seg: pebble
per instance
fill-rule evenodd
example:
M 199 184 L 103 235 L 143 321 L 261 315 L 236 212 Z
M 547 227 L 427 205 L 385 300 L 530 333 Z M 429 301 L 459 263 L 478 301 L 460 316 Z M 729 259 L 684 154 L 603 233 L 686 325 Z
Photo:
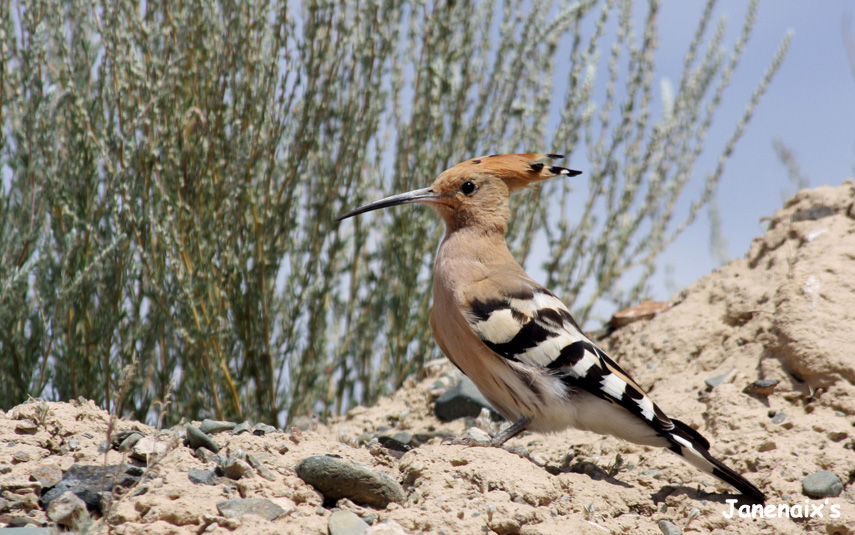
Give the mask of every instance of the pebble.
M 166 441 L 157 440 L 152 437 L 148 436 L 140 439 L 134 445 L 131 450 L 130 457 L 143 462 L 148 463 L 150 458 L 153 456 L 159 456 L 165 453 L 168 449 L 169 445 Z
M 786 415 L 783 411 L 779 411 L 775 413 L 775 414 L 772 418 L 772 423 L 778 425 L 782 424 L 786 419 Z
M 47 508 L 47 516 L 53 521 L 57 523 L 68 527 L 72 527 L 76 521 L 87 514 L 86 503 L 73 493 L 68 490 L 61 495 L 52 500 Z
M 126 487 L 133 485 L 138 479 L 138 471 L 129 471 L 127 464 L 122 468 L 117 465 L 88 465 L 74 464 L 64 473 L 62 479 L 57 485 L 42 496 L 42 502 L 47 508 L 53 500 L 70 491 L 83 500 L 89 510 L 101 512 L 103 501 L 112 490 L 116 483 Z M 118 474 L 119 482 L 114 481 Z
M 681 528 L 669 521 L 663 519 L 658 522 L 658 526 L 664 535 L 682 535 L 683 532 Z
M 434 407 L 435 414 L 442 422 L 449 422 L 462 417 L 478 417 L 483 407 L 489 409 L 495 420 L 501 419 L 501 417 L 478 390 L 470 379 L 464 377 L 459 383 L 445 392 L 437 398 Z
M 840 495 L 843 490 L 843 485 L 839 477 L 835 474 L 826 470 L 822 470 L 805 477 L 802 483 L 803 494 L 807 496 L 815 498 L 836 497 Z
M 304 481 L 313 486 L 328 499 L 333 500 L 347 498 L 357 503 L 374 506 L 382 509 L 392 502 L 403 503 L 405 499 L 404 491 L 400 484 L 390 476 L 361 464 L 346 461 L 328 456 L 312 456 L 301 461 L 296 467 L 297 475 Z
M 231 479 L 236 480 L 240 479 L 243 477 L 251 477 L 253 473 L 252 467 L 244 460 L 243 460 L 234 454 L 230 454 L 222 464 L 220 468 L 225 476 Z
M 227 518 L 236 518 L 246 514 L 253 514 L 272 521 L 286 512 L 283 508 L 268 499 L 260 498 L 249 498 L 247 499 L 237 499 L 221 501 L 217 503 L 217 508 L 221 515 Z
M 194 453 L 195 456 L 204 463 L 210 463 L 214 462 L 218 463 L 218 464 L 222 462 L 220 456 L 208 449 L 203 447 L 204 448 L 197 448 Z
M 271 481 L 276 481 L 276 475 L 270 470 L 266 467 L 251 454 L 247 454 L 246 459 L 250 466 L 254 468 L 258 472 L 260 476 Z
M 7 464 L 0 464 L 0 474 L 6 474 L 12 471 L 13 467 L 11 465 Z
M 188 478 L 193 484 L 208 485 L 217 485 L 217 477 L 214 470 L 207 470 L 192 468 L 188 472 Z
M 489 442 L 492 438 L 484 431 L 476 427 L 470 427 L 465 431 L 464 436 L 467 440 L 468 439 L 480 442 Z
M 42 488 L 47 488 L 54 487 L 62 478 L 62 471 L 56 464 L 46 464 L 38 467 L 30 474 L 30 479 L 39 482 Z
M 237 424 L 233 422 L 207 419 L 204 419 L 199 427 L 202 432 L 206 434 L 213 434 L 221 432 L 233 430 Z
M 252 429 L 250 423 L 247 421 L 238 424 L 234 427 L 232 431 L 232 435 L 238 435 L 242 433 L 251 433 Z
M 720 385 L 724 382 L 727 377 L 731 374 L 733 370 L 731 370 L 726 372 L 719 375 L 713 376 L 708 378 L 704 381 L 707 387 L 707 389 L 711 390 Z
M 744 393 L 757 396 L 766 397 L 772 394 L 779 382 L 775 380 L 757 380 L 747 385 L 743 390 Z
M 199 428 L 191 424 L 187 424 L 185 427 L 187 444 L 193 449 L 203 447 L 215 453 L 219 451 L 220 447 L 216 442 Z
M 252 433 L 257 436 L 264 436 L 265 434 L 269 434 L 278 432 L 277 428 L 273 426 L 263 423 L 256 423 L 252 428 Z
M 12 453 L 12 463 L 21 463 L 30 461 L 32 459 L 28 451 L 19 450 Z
M 366 523 L 354 513 L 350 511 L 339 510 L 331 513 L 328 523 L 329 535 L 363 535 L 369 528 L 368 524 Z
M 777 444 L 773 441 L 764 441 L 764 442 L 760 444 L 757 448 L 758 452 L 764 452 L 773 450 L 777 449 Z
M 30 435 L 34 434 L 38 431 L 39 427 L 34 421 L 28 419 L 24 419 L 17 423 L 15 427 L 15 432 L 18 434 L 23 434 Z

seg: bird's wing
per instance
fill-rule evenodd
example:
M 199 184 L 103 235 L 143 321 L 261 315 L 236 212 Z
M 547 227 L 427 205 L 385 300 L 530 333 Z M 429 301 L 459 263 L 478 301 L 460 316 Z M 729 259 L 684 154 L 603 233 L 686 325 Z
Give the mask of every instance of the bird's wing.
M 581 388 L 644 419 L 658 431 L 670 431 L 675 425 L 630 376 L 601 349 L 585 336 L 563 303 L 549 291 L 531 280 L 517 276 L 507 276 L 508 280 L 484 279 L 467 288 L 461 306 L 471 329 L 488 347 L 503 358 L 531 366 L 546 368 L 559 377 L 570 387 Z

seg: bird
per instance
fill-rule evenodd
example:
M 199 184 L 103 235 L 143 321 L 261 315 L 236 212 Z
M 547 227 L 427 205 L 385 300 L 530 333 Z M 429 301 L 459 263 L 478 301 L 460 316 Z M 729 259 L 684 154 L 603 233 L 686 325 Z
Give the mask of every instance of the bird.
M 473 382 L 489 403 L 512 424 L 491 439 L 487 445 L 500 446 L 524 430 L 546 433 L 575 428 L 613 436 L 636 444 L 667 448 L 701 470 L 737 488 L 746 500 L 762 504 L 767 499 L 761 490 L 710 453 L 710 442 L 690 426 L 665 414 L 619 364 L 585 334 L 562 301 L 527 274 L 508 249 L 506 238 L 510 216 L 509 197 L 547 179 L 578 176 L 582 172 L 550 164 L 562 154 L 506 154 L 470 158 L 440 173 L 431 186 L 377 200 L 342 214 L 337 221 L 378 209 L 411 203 L 429 204 L 445 223 L 446 230 L 434 260 L 433 301 L 430 324 L 435 340 L 445 356 Z

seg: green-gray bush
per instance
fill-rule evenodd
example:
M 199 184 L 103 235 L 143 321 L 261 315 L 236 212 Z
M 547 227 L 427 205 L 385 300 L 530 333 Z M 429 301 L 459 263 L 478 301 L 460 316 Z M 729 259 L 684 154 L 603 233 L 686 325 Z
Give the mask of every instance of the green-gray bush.
M 729 153 L 784 55 L 787 39 L 760 83 L 707 185 L 684 221 L 674 220 L 675 205 L 691 178 L 709 126 L 753 25 L 756 1 L 729 56 L 723 51 L 723 21 L 709 36 L 710 1 L 686 55 L 684 79 L 662 93 L 662 113 L 654 117 L 654 60 L 659 2 L 650 1 L 643 24 L 634 23 L 632 0 L 584 1 L 570 5 L 545 1 L 465 2 L 307 2 L 298 5 L 269 1 L 5 0 L 0 3 L 0 168 L 0 405 L 7 408 L 31 396 L 53 399 L 88 397 L 118 413 L 154 421 L 162 401 L 171 397 L 170 417 L 250 418 L 276 422 L 310 411 L 339 411 L 354 403 L 368 403 L 397 386 L 437 352 L 428 330 L 431 258 L 442 229 L 426 209 L 393 210 L 338 226 L 333 216 L 363 200 L 427 185 L 438 172 L 462 159 L 482 153 L 547 150 L 588 155 L 583 198 L 571 198 L 571 181 L 558 182 L 514 203 L 516 217 L 510 239 L 520 258 L 530 258 L 535 235 L 547 244 L 546 282 L 584 318 L 601 298 L 623 305 L 642 295 L 658 254 L 708 203 Z M 557 64 L 570 61 L 565 93 L 554 98 Z M 128 383 L 121 370 L 133 362 L 136 371 Z M 562 38 L 571 57 L 558 55 Z M 126 396 L 114 392 L 126 380 Z

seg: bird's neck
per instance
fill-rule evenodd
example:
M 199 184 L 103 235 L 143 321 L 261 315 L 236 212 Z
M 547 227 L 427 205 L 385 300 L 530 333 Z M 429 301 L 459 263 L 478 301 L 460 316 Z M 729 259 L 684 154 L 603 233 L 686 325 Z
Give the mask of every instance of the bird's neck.
M 449 227 L 441 243 L 435 262 L 435 277 L 440 286 L 454 292 L 458 286 L 464 286 L 472 282 L 484 279 L 499 265 L 506 270 L 518 271 L 524 275 L 523 271 L 510 252 L 507 245 L 504 232 L 484 232 L 484 228 L 470 227 L 455 228 Z

